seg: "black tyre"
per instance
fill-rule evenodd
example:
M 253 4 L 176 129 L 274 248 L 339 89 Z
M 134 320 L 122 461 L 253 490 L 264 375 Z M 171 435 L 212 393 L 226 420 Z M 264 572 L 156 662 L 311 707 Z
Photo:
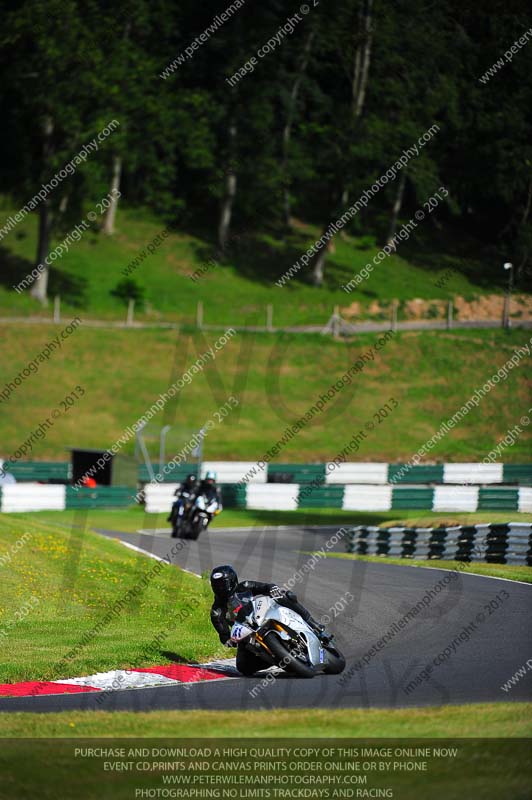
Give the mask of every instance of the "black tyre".
M 189 528 L 186 538 L 192 540 L 197 540 L 203 528 L 200 520 L 195 521 Z
M 270 665 L 262 659 L 257 654 L 247 651 L 245 645 L 238 646 L 236 657 L 236 669 L 242 674 L 247 677 L 251 677 L 257 672 L 265 669 Z
M 293 673 L 304 678 L 312 678 L 316 674 L 315 669 L 305 662 L 290 653 L 282 640 L 273 632 L 268 634 L 266 641 L 268 646 L 278 661 L 277 665 L 289 672 Z
M 332 646 L 326 648 L 326 657 L 327 665 L 324 670 L 324 674 L 340 674 L 345 669 L 346 663 L 344 656 Z

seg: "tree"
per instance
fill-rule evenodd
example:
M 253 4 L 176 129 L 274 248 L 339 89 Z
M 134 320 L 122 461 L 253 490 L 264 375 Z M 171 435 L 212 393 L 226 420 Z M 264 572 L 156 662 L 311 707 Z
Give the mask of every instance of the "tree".
M 12 172 L 9 165 L 4 167 L 13 196 L 23 206 L 38 207 L 39 221 L 36 265 L 42 268 L 31 289 L 32 296 L 46 304 L 49 267 L 45 262 L 49 250 L 51 237 L 68 205 L 67 198 L 74 194 L 79 185 L 70 174 L 57 178 L 57 173 L 71 161 L 83 139 L 83 108 L 85 100 L 83 90 L 72 77 L 72 61 L 82 57 L 89 47 L 87 34 L 77 4 L 70 0 L 37 0 L 24 3 L 4 15 L 1 35 L 3 56 L 0 65 L 0 72 L 6 86 L 4 98 L 7 106 L 12 106 L 12 120 L 8 148 L 13 156 L 17 169 Z M 38 190 L 43 195 L 38 203 L 31 203 Z M 60 22 L 68 19 L 68 25 Z
M 291 182 L 289 172 L 289 160 L 292 132 L 296 115 L 298 97 L 300 92 L 302 82 L 306 72 L 315 35 L 315 31 L 311 28 L 306 37 L 302 53 L 295 73 L 293 77 L 291 88 L 287 102 L 286 116 L 282 134 L 282 158 L 283 190 L 283 205 L 284 223 L 287 229 L 291 227 L 291 213 L 290 190 Z

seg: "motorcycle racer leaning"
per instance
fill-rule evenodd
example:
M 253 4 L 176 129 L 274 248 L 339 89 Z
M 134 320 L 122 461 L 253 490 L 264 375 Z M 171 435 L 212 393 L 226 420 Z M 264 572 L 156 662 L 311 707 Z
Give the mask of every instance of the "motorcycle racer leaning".
M 253 596 L 260 595 L 266 595 L 272 597 L 278 604 L 289 608 L 301 616 L 304 621 L 308 624 L 322 641 L 326 644 L 329 640 L 324 631 L 324 627 L 314 620 L 309 611 L 298 601 L 296 596 L 293 592 L 284 590 L 275 584 L 248 580 L 240 582 L 234 569 L 229 565 L 223 565 L 214 568 L 211 573 L 210 581 L 214 596 L 214 600 L 210 614 L 211 622 L 218 633 L 221 643 L 229 647 L 237 646 L 230 638 L 230 629 L 227 617 L 228 601 L 234 593 L 250 592 Z M 265 668 L 264 660 L 246 650 L 245 645 L 238 645 L 236 657 L 236 667 L 242 674 L 249 676 L 260 670 Z

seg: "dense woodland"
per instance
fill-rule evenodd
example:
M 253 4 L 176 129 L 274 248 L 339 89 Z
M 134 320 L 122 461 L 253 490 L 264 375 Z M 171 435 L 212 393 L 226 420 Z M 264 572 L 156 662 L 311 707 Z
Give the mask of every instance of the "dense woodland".
M 19 209 L 113 119 L 121 123 L 80 166 L 38 205 L 39 241 L 34 263 L 42 263 L 54 239 L 81 220 L 85 208 L 116 188 L 121 196 L 108 210 L 100 235 L 112 235 L 123 204 L 150 208 L 167 224 L 202 232 L 223 255 L 237 231 L 262 230 L 281 237 L 298 218 L 325 229 L 435 123 L 439 133 L 347 225 L 345 231 L 387 242 L 402 218 L 406 218 L 442 185 L 450 193 L 428 224 L 459 231 L 513 255 L 517 284 L 526 289 L 532 258 L 532 16 L 528 2 L 482 4 L 452 0 L 311 0 L 303 13 L 300 5 L 272 0 L 237 0 L 224 21 L 220 16 L 232 4 L 226 0 L 134 0 L 110 3 L 100 0 L 17 0 L 4 4 L 1 29 L 0 98 L 4 137 L 0 153 L 0 189 Z M 319 288 L 327 273 L 327 256 L 333 240 L 310 263 L 307 278 Z M 46 298 L 47 270 L 31 286 L 34 297 Z M 256 53 L 284 27 L 271 52 L 258 59 Z M 503 55 L 530 29 L 530 39 L 506 60 Z M 255 56 L 253 70 L 241 70 Z M 288 34 L 286 22 L 297 20 Z

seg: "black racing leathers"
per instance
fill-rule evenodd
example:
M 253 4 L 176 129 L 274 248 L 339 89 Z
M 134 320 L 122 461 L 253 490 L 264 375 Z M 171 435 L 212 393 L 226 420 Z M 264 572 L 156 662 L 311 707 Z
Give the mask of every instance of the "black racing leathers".
M 297 599 L 296 595 L 292 592 L 283 590 L 275 584 L 256 581 L 245 581 L 238 583 L 234 591 L 235 594 L 249 592 L 254 596 L 259 595 L 268 595 L 272 597 L 281 605 L 289 608 L 300 615 L 308 624 L 317 625 L 310 613 Z M 230 638 L 230 630 L 227 618 L 228 600 L 221 599 L 215 596 L 210 615 L 212 624 L 218 633 L 221 641 L 224 645 Z
M 222 503 L 221 492 L 219 488 L 213 483 L 208 482 L 203 479 L 195 491 L 195 496 L 205 495 L 208 502 L 215 498 L 217 500 L 220 510 L 222 510 Z

